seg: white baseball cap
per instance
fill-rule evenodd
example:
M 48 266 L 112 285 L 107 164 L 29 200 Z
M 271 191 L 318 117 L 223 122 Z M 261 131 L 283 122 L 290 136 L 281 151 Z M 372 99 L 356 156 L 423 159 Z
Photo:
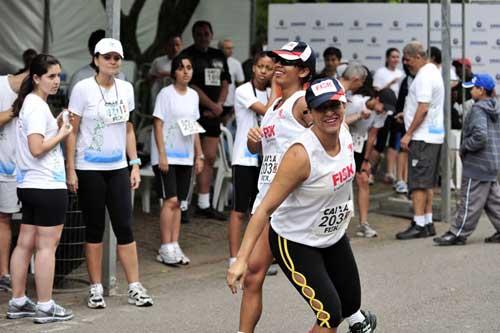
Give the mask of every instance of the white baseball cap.
M 122 58 L 124 58 L 122 45 L 120 41 L 112 38 L 102 38 L 96 45 L 94 51 L 94 55 L 98 53 L 101 54 L 105 54 L 109 53 L 114 52 L 118 53 Z

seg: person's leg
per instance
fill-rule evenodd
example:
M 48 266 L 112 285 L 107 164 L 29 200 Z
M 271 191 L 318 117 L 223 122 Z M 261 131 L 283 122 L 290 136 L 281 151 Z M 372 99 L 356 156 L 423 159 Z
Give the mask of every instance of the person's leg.
M 11 214 L 4 213 L 0 212 L 0 277 L 2 277 L 9 274 L 9 262 L 11 239 Z
M 11 256 L 10 267 L 12 283 L 12 298 L 19 298 L 26 295 L 26 286 L 28 269 L 35 246 L 36 226 L 22 223 L 20 226 L 19 234 L 16 246 Z
M 408 155 L 405 151 L 401 151 L 398 153 L 398 157 L 397 176 L 398 180 L 403 180 L 406 184 L 408 180 Z
M 245 213 L 239 212 L 233 209 L 230 213 L 230 220 L 228 226 L 228 232 L 229 250 L 230 258 L 235 258 L 237 254 L 241 244 L 241 238 L 242 226 L 244 222 L 245 217 Z
M 397 151 L 394 149 L 389 147 L 387 150 L 386 155 L 386 175 L 390 175 L 394 178 L 396 177 L 394 177 L 397 173 L 397 167 L 396 169 L 397 163 Z
M 63 228 L 63 224 L 49 227 L 41 226 L 36 226 L 36 245 L 35 268 L 35 279 L 38 302 L 49 302 L 52 298 L 52 289 L 54 281 L 55 261 L 55 254 Z
M 247 272 L 245 276 L 242 300 L 240 310 L 240 320 L 239 331 L 246 333 L 253 333 L 262 313 L 262 288 L 267 271 L 273 260 L 273 256 L 269 244 L 269 225 L 268 223 L 260 236 L 249 258 Z
M 358 189 L 357 201 L 358 205 L 359 217 L 360 224 L 366 224 L 368 215 L 369 205 L 369 194 L 368 173 L 366 172 L 356 172 L 356 182 Z
M 490 183 L 491 187 L 490 188 L 485 206 L 485 211 L 488 217 L 495 228 L 497 232 L 500 232 L 500 186 L 498 181 Z
M 178 198 L 176 197 L 171 197 L 171 198 L 164 200 L 160 215 L 160 222 L 161 238 L 162 244 L 172 243 L 178 241 L 179 237 L 180 229 L 180 215 L 181 213 Z
M 198 195 L 204 197 L 208 196 L 208 206 L 206 201 L 202 203 L 199 198 L 198 205 L 200 209 L 205 209 L 210 207 L 210 200 L 209 196 L 213 175 L 213 168 L 216 157 L 218 147 L 219 137 L 203 136 L 201 139 L 202 150 L 205 157 L 205 161 L 204 166 L 202 172 L 198 176 L 198 184 L 197 182 L 198 190 Z

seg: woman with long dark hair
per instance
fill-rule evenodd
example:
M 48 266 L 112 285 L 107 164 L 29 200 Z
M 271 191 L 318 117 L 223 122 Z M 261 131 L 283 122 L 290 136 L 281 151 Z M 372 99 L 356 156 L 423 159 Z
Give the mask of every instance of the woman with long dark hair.
M 55 263 L 55 252 L 62 232 L 68 201 L 64 163 L 60 142 L 69 135 L 72 129 L 71 124 L 62 122 L 62 117 L 54 118 L 47 103 L 48 96 L 57 93 L 60 83 L 61 66 L 57 59 L 49 55 L 40 54 L 33 59 L 30 66 L 30 72 L 23 82 L 13 106 L 14 115 L 19 117 L 17 124 L 17 148 L 16 155 L 18 196 L 22 204 L 23 215 L 17 244 L 11 259 L 12 289 L 12 298 L 8 304 L 7 317 L 13 319 L 33 316 L 36 323 L 44 323 L 56 321 L 68 320 L 73 317 L 72 311 L 64 308 L 52 301 L 52 291 Z M 27 273 L 31 257 L 35 249 L 35 279 L 38 302 L 36 306 L 26 295 L 26 287 Z

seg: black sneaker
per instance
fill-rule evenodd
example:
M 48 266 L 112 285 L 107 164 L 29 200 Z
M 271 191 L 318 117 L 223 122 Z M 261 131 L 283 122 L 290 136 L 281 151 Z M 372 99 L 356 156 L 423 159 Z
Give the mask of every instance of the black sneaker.
M 485 238 L 485 243 L 500 243 L 500 231 L 497 231 L 496 233 L 489 237 Z
M 458 236 L 454 235 L 451 231 L 447 231 L 446 233 L 439 237 L 435 237 L 433 240 L 435 244 L 440 246 L 461 245 L 465 245 L 466 241 L 466 238 L 462 236 Z
M 354 324 L 354 325 L 349 327 L 349 332 L 347 333 L 370 333 L 375 331 L 377 324 L 377 319 L 375 315 L 368 311 L 365 311 L 361 310 L 361 313 L 365 316 L 365 320 L 363 322 Z
M 187 210 L 185 211 L 181 211 L 181 224 L 186 224 L 190 222 L 189 218 L 189 214 Z
M 400 240 L 406 240 L 411 239 L 428 237 L 428 231 L 426 227 L 422 227 L 417 225 L 414 221 L 412 221 L 408 229 L 402 232 L 396 234 L 396 238 Z
M 195 214 L 199 216 L 200 217 L 202 217 L 210 219 L 214 219 L 222 221 L 226 221 L 227 217 L 223 214 L 219 212 L 211 207 L 204 209 L 197 207 L 196 210 Z
M 436 235 L 436 231 L 434 225 L 434 223 L 430 223 L 425 226 L 426 227 L 428 236 L 434 236 Z

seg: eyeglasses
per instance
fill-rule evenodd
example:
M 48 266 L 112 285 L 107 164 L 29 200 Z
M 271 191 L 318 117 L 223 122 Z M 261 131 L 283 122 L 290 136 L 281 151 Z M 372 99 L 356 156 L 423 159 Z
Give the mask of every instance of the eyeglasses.
M 117 61 L 121 60 L 121 57 L 117 55 L 114 56 L 107 54 L 103 55 L 102 55 L 105 60 L 108 61 L 112 59 L 115 61 Z

